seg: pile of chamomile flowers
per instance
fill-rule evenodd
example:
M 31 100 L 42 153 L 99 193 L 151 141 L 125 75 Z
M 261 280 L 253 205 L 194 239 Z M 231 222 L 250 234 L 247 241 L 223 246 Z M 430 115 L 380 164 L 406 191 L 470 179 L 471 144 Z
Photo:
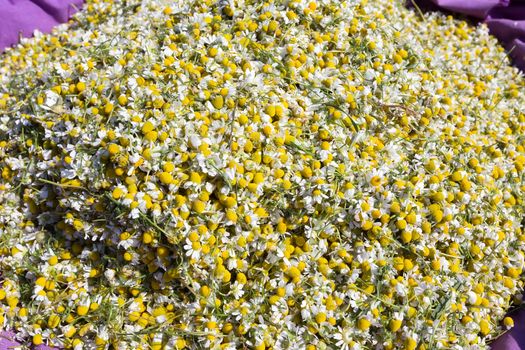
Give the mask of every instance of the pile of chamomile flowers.
M 523 228 L 525 184 L 525 81 L 484 25 L 475 26 L 438 14 L 421 15 L 395 0 L 233 0 L 88 0 L 81 12 L 50 35 L 37 34 L 0 57 L 0 325 L 28 344 L 79 349 L 486 349 L 491 340 L 514 325 L 505 312 L 520 301 L 525 243 Z

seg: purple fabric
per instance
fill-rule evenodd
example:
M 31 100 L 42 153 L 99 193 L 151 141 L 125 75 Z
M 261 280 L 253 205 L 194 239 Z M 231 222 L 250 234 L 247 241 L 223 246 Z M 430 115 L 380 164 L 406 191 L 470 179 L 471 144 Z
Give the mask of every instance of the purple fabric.
M 517 67 L 523 71 L 525 71 L 525 41 L 524 41 L 520 39 L 515 39 L 511 41 L 506 45 L 507 50 L 510 51 L 510 55 L 513 59 L 514 62 Z
M 0 53 L 6 48 L 18 43 L 20 36 L 26 37 L 30 37 L 36 29 L 46 33 L 50 32 L 52 28 L 61 23 L 65 22 L 82 6 L 83 0 L 0 0 Z
M 482 19 L 486 17 L 491 9 L 500 6 L 509 6 L 509 0 L 430 0 L 434 4 L 441 8 L 446 9 L 450 11 L 457 12 L 467 15 Z
M 513 3 L 507 7 L 495 8 L 489 13 L 485 20 L 492 34 L 504 43 L 506 48 L 509 52 L 515 63 L 522 71 L 525 71 L 525 4 L 521 5 Z
M 15 335 L 16 334 L 11 331 L 4 331 L 0 332 L 0 350 L 3 350 L 14 349 L 21 346 L 21 344 L 15 340 Z M 36 350 L 56 350 L 55 348 L 45 345 L 42 344 L 35 347 L 30 348 Z
M 0 349 L 9 349 L 13 347 L 19 346 L 21 345 L 14 340 L 14 333 L 11 332 L 7 332 L 3 331 L 5 332 L 0 332 Z
M 521 350 L 525 349 L 525 310 L 521 309 L 508 315 L 513 318 L 515 326 L 509 331 L 492 343 L 492 350 Z
M 507 13 L 505 17 L 491 13 L 486 19 L 486 22 L 492 34 L 494 35 L 504 42 L 510 42 L 515 39 L 522 37 L 525 32 L 525 7 L 521 8 L 520 11 L 515 12 L 516 8 L 510 8 L 501 9 Z M 513 14 L 517 14 L 521 13 L 522 15 L 521 19 L 517 19 L 512 18 Z

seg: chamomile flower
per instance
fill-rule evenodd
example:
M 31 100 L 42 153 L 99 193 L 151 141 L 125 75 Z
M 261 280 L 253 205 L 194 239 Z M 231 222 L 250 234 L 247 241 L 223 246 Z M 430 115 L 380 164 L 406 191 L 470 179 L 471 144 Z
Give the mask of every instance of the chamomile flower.
M 428 14 L 425 21 L 395 1 L 276 1 L 262 4 L 243 1 L 129 1 L 124 4 L 103 0 L 88 1 L 71 26 L 28 40 L 0 57 L 0 175 L 0 266 L 6 276 L 0 284 L 0 322 L 14 326 L 22 338 L 67 348 L 140 347 L 184 349 L 200 346 L 229 349 L 243 347 L 309 349 L 313 347 L 414 349 L 423 344 L 445 348 L 484 348 L 491 336 L 512 323 L 503 318 L 515 292 L 523 287 L 523 175 L 525 161 L 522 77 L 510 66 L 483 26 L 474 27 L 438 14 Z

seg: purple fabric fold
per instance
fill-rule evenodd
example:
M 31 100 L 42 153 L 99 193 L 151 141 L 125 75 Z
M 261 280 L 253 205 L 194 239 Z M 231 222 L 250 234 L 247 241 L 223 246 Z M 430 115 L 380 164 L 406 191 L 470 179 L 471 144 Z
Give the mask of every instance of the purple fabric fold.
M 514 39 L 506 45 L 506 47 L 516 66 L 523 71 L 525 71 L 525 41 L 520 39 Z M 525 348 L 525 342 L 524 344 L 524 350 Z
M 36 28 L 45 33 L 51 32 L 52 28 L 61 23 L 65 22 L 82 6 L 83 0 L 0 0 L 0 53 L 6 48 L 18 43 L 20 36 L 25 37 L 30 37 Z
M 5 332 L 0 332 L 0 349 L 10 349 L 17 346 L 21 345 L 15 341 L 14 337 L 14 333 L 3 331 Z
M 485 21 L 491 32 L 496 37 L 503 42 L 510 55 L 518 68 L 525 72 L 525 5 L 517 5 L 511 4 L 511 6 L 504 8 L 500 8 L 494 9 L 490 12 Z
M 443 0 L 431 0 L 434 4 L 441 8 L 449 10 L 449 11 L 461 13 L 470 16 L 482 19 L 486 17 L 491 10 L 496 7 L 509 5 L 510 0 Z
M 10 331 L 0 331 L 0 350 L 14 349 L 22 347 L 20 343 L 16 341 L 16 337 L 14 332 Z M 42 344 L 42 345 L 35 346 L 30 349 L 34 350 L 56 350 L 56 348 L 51 347 L 47 345 Z
M 511 313 L 509 316 L 513 318 L 515 326 L 513 328 L 493 342 L 491 345 L 492 350 L 521 350 L 525 349 L 525 310 L 521 309 Z
M 496 18 L 488 17 L 486 22 L 492 34 L 500 39 L 501 41 L 509 43 L 515 39 L 523 38 L 525 33 L 525 18 L 522 20 L 516 20 L 505 18 Z

